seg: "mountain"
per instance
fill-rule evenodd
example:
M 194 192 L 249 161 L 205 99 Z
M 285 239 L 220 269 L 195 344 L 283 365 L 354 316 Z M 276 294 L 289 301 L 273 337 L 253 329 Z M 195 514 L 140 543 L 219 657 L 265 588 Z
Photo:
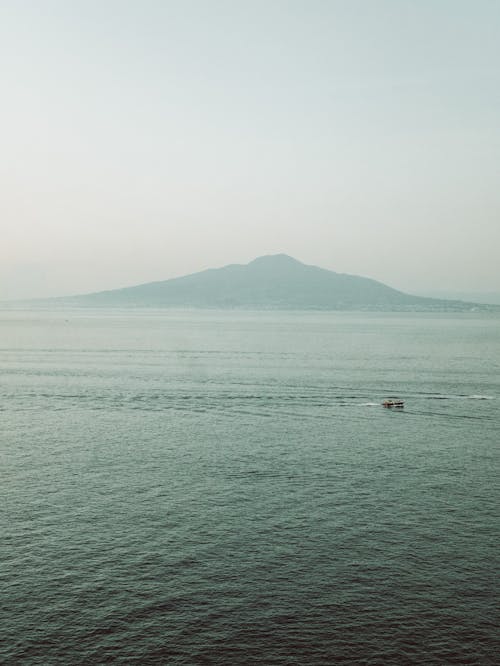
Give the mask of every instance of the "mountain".
M 473 309 L 474 304 L 415 296 L 404 293 L 368 278 L 338 273 L 303 263 L 284 254 L 259 257 L 245 265 L 235 264 L 216 269 L 211 269 L 177 278 L 119 289 L 78 296 L 71 299 L 72 305 L 105 306 L 227 308 L 262 309 L 366 310 L 423 311 L 442 310 L 461 311 Z

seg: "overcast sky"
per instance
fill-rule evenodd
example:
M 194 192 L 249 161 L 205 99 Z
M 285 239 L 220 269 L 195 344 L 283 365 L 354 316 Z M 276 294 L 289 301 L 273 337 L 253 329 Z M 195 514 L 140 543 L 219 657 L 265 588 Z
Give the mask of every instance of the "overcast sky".
M 407 291 L 442 289 L 500 291 L 500 1 L 490 0 L 0 0 L 1 115 L 0 136 L 0 298 L 66 295 L 159 280 L 229 263 L 246 263 L 258 255 L 285 252 L 303 261 L 337 271 L 368 276 Z

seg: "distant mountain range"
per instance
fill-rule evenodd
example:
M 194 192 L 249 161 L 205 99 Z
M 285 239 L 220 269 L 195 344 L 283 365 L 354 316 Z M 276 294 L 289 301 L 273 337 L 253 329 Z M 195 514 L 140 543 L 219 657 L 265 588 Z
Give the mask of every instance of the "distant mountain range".
M 432 291 L 422 291 L 419 295 L 426 297 L 441 299 L 466 301 L 469 303 L 495 305 L 500 305 L 500 292 L 488 291 L 490 292 L 476 291 L 460 291 L 438 290 L 440 289 Z
M 96 306 L 243 309 L 404 311 L 467 311 L 475 308 L 483 310 L 491 307 L 455 300 L 437 299 L 406 294 L 369 278 L 339 273 L 306 264 L 284 254 L 259 257 L 245 265 L 235 264 L 216 269 L 211 269 L 181 277 L 124 288 L 61 299 L 74 305 Z

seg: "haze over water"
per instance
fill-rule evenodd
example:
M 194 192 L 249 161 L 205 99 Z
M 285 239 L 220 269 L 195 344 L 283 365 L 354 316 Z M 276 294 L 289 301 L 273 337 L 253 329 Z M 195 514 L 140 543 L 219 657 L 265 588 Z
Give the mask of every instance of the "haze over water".
M 68 296 L 168 279 L 235 262 L 246 263 L 257 256 L 282 252 L 336 272 L 367 276 L 408 293 L 462 292 L 466 301 L 475 300 L 471 293 L 499 293 L 500 135 L 500 3 L 489 0 L 376 0 L 146 0 L 71 0 L 26 1 L 4 0 L 0 5 L 0 57 L 3 64 L 0 171 L 2 176 L 0 267 L 0 300 Z
M 433 315 L 72 310 L 64 312 L 0 312 L 2 517 L 1 565 L 2 587 L 0 662 L 7 664 L 473 664 L 497 664 L 499 655 L 498 610 L 500 318 L 495 314 Z M 384 410 L 379 403 L 390 395 L 406 399 L 404 411 Z

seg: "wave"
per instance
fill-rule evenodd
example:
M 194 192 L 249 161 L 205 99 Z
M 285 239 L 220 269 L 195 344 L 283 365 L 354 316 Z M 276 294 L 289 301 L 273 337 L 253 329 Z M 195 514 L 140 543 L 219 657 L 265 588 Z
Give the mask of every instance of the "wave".
M 462 394 L 460 395 L 453 395 L 431 394 L 424 395 L 424 399 L 429 400 L 462 400 L 466 399 L 471 400 L 493 400 L 496 398 L 494 396 L 477 394 L 467 395 Z
M 484 395 L 469 395 L 471 396 L 466 396 L 465 395 L 466 399 L 483 400 L 493 400 L 495 399 L 494 396 Z

